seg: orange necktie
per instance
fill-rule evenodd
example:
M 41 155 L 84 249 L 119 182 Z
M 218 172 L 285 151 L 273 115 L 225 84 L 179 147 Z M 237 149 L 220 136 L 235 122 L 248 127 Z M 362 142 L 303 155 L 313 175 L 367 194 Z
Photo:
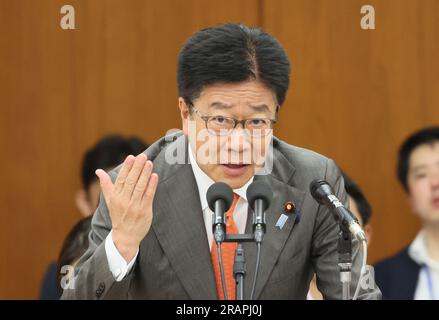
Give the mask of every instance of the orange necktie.
M 228 299 L 231 300 L 236 300 L 236 285 L 235 280 L 233 274 L 233 270 L 235 250 L 237 246 L 237 242 L 223 242 L 221 246 L 225 281 Z M 217 287 L 218 296 L 220 300 L 224 300 L 224 297 L 222 285 L 221 276 L 218 259 L 217 245 L 214 239 L 212 246 L 211 253 L 212 261 Z M 234 199 L 232 204 L 230 208 L 226 213 L 226 234 L 238 234 L 237 228 L 233 218 L 233 214 L 236 204 L 240 197 L 236 194 L 234 194 Z

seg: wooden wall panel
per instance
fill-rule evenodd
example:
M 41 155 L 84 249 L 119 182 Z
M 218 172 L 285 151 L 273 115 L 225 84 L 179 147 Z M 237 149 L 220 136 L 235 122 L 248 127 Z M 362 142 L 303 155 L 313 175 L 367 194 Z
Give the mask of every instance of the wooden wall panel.
M 405 195 L 396 180 L 396 161 L 397 149 L 404 138 L 418 128 L 439 123 L 439 64 L 437 58 L 439 51 L 439 2 L 434 0 L 417 1 L 409 0 L 366 1 L 375 7 L 376 29 L 367 31 L 360 28 L 360 8 L 366 2 L 354 0 L 318 0 L 312 1 L 290 0 L 263 1 L 263 24 L 266 30 L 276 36 L 283 43 L 292 61 L 292 83 L 286 103 L 281 113 L 277 133 L 282 138 L 292 143 L 312 149 L 331 157 L 362 186 L 374 209 L 372 223 L 375 230 L 370 250 L 370 263 L 395 252 L 410 242 L 419 228 L 419 223 L 410 211 Z
M 169 0 L 152 1 L 134 0 L 68 1 L 76 10 L 76 29 L 68 31 L 59 28 L 60 8 L 67 2 L 58 0 L 1 0 L 0 5 L 0 86 L 1 93 L 0 144 L 1 149 L 0 166 L 3 172 L 3 182 L 0 186 L 0 223 L 2 227 L 0 234 L 0 298 L 37 298 L 42 275 L 49 262 L 57 257 L 62 242 L 67 232 L 80 217 L 74 205 L 74 192 L 80 187 L 79 166 L 83 153 L 102 136 L 113 132 L 139 136 L 151 142 L 163 135 L 168 129 L 180 127 L 178 111 L 176 81 L 176 58 L 182 44 L 192 33 L 203 27 L 228 21 L 256 25 L 259 18 L 257 0 L 236 1 L 230 0 L 217 2 L 198 0 L 173 1 Z
M 76 9 L 76 30 L 66 31 L 59 28 L 61 0 L 1 0 L 0 5 L 0 165 L 3 177 L 0 187 L 0 298 L 36 298 L 42 275 L 49 261 L 55 258 L 65 234 L 79 218 L 73 202 L 74 192 L 80 187 L 79 164 L 84 151 L 103 135 L 114 132 L 139 136 L 150 142 L 163 135 L 168 129 L 180 127 L 177 105 L 176 74 L 176 57 L 185 39 L 202 27 L 223 22 L 243 22 L 253 26 L 260 25 L 281 40 L 292 61 L 292 83 L 286 103 L 282 109 L 276 134 L 288 142 L 316 150 L 335 159 L 363 188 L 374 208 L 373 224 L 375 231 L 370 253 L 371 262 L 390 254 L 410 241 L 420 226 L 409 211 L 404 195 L 395 178 L 396 149 L 405 136 L 419 127 L 439 123 L 439 64 L 438 60 L 439 2 L 434 0 L 369 0 L 376 10 L 377 30 L 360 30 L 360 0 L 239 0 L 214 1 L 194 0 L 131 0 L 69 1 Z

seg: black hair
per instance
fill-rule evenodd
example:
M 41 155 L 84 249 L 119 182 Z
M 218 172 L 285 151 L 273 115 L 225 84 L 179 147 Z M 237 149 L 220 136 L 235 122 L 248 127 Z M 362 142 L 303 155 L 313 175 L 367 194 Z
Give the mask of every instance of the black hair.
M 342 172 L 343 177 L 345 185 L 345 189 L 347 193 L 355 202 L 357 206 L 362 220 L 363 226 L 367 225 L 369 222 L 372 214 L 372 210 L 371 206 L 366 198 L 363 193 L 360 187 L 353 181 L 351 177 L 344 172 Z
M 400 147 L 399 151 L 397 169 L 397 175 L 398 179 L 406 192 L 408 192 L 408 184 L 407 179 L 409 168 L 409 162 L 411 154 L 415 148 L 421 145 L 426 144 L 432 144 L 435 142 L 439 142 L 439 127 L 437 126 L 430 127 L 424 128 L 412 134 L 404 141 Z
M 235 83 L 247 80 L 259 80 L 275 93 L 279 107 L 283 104 L 289 84 L 290 70 L 290 64 L 285 51 L 281 45 L 275 38 L 258 28 L 251 28 L 241 24 L 233 24 L 229 23 L 200 30 L 194 34 L 188 39 L 179 53 L 177 79 L 179 95 L 190 106 L 206 86 L 218 83 Z
M 122 163 L 127 156 L 131 154 L 136 156 L 148 148 L 148 144 L 136 137 L 126 138 L 119 135 L 110 135 L 103 138 L 94 146 L 86 152 L 82 162 L 81 172 L 82 182 L 84 190 L 88 190 L 92 182 L 96 180 L 95 171 L 100 168 L 105 169 L 114 167 Z

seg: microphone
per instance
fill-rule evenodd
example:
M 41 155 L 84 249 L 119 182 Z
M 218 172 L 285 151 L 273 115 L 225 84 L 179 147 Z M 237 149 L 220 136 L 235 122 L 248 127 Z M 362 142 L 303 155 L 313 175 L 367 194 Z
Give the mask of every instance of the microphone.
M 311 182 L 310 187 L 310 192 L 313 197 L 319 204 L 324 205 L 329 208 L 332 213 L 337 221 L 344 227 L 348 229 L 358 240 L 362 241 L 366 240 L 364 232 L 351 212 L 346 208 L 343 205 L 339 200 L 334 194 L 333 190 L 329 183 L 323 180 L 316 179 Z
M 207 192 L 206 196 L 209 207 L 213 212 L 212 219 L 212 229 L 215 241 L 218 243 L 224 242 L 225 232 L 225 213 L 230 207 L 233 201 L 234 196 L 231 187 L 225 183 L 221 182 L 216 182 L 210 186 Z
M 253 230 L 255 237 L 256 243 L 261 243 L 266 229 L 265 210 L 269 207 L 273 197 L 273 193 L 272 191 L 266 182 L 260 180 L 252 183 L 248 188 L 246 193 L 248 202 L 250 206 L 254 212 L 253 219 Z

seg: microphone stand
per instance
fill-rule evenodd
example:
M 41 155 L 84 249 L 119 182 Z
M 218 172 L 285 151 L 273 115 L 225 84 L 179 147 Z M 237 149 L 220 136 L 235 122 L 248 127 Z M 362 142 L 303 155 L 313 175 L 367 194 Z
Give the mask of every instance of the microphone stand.
M 219 217 L 214 214 L 214 222 L 215 240 L 219 246 L 221 242 L 235 242 L 239 244 L 235 250 L 233 274 L 236 282 L 236 300 L 244 300 L 244 280 L 246 272 L 246 263 L 244 249 L 242 243 L 247 242 L 255 242 L 257 246 L 257 253 L 255 273 L 250 299 L 253 299 L 259 267 L 261 247 L 265 231 L 265 215 L 264 200 L 268 201 L 267 208 L 272 197 L 272 193 L 271 195 L 265 191 L 254 201 L 253 216 L 253 234 L 227 234 L 224 216 L 224 210 L 222 202 L 215 207 L 215 212 L 222 212 L 223 215 Z M 259 184 L 258 187 L 252 187 L 261 189 L 265 188 L 269 189 L 264 185 Z M 216 231 L 220 231 L 221 237 Z M 223 276 L 222 281 L 224 282 Z M 226 292 L 224 294 L 226 297 Z
M 241 243 L 239 243 L 238 246 L 235 251 L 234 264 L 234 276 L 236 283 L 236 299 L 239 300 L 243 300 L 244 298 L 244 278 L 246 270 L 245 263 L 244 249 Z
M 352 233 L 346 228 L 340 224 L 340 228 L 338 244 L 338 253 L 339 255 L 338 264 L 340 272 L 340 279 L 342 286 L 342 300 L 351 300 L 350 291 L 351 276 L 352 258 Z
M 244 280 L 246 272 L 246 262 L 245 258 L 244 249 L 241 243 L 248 242 L 255 242 L 254 234 L 226 234 L 223 242 L 235 242 L 239 244 L 235 251 L 234 262 L 234 268 L 233 270 L 234 274 L 234 278 L 236 282 L 236 300 L 244 300 Z

